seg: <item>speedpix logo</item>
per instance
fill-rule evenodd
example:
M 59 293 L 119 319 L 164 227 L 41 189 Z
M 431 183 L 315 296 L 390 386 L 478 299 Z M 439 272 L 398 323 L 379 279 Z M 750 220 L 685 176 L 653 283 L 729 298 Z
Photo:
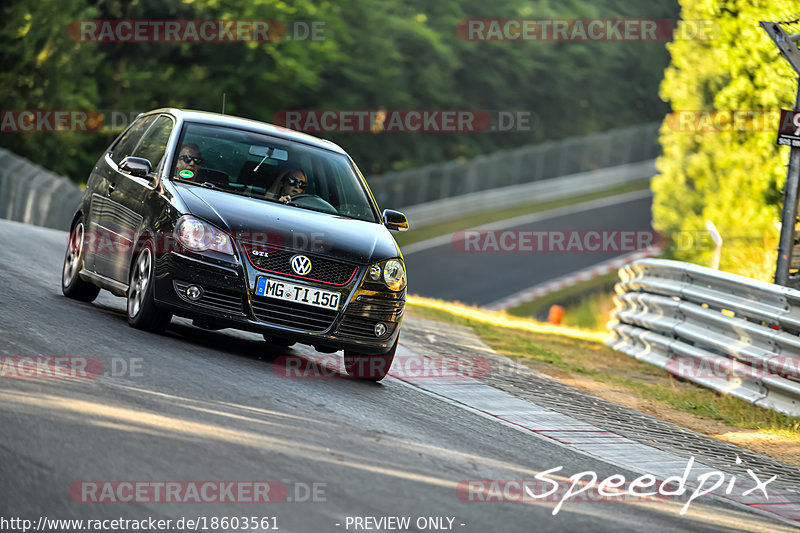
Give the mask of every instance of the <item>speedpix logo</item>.
M 465 480 L 460 482 L 456 489 L 457 498 L 465 502 L 516 502 L 521 503 L 544 502 L 557 502 L 551 514 L 556 516 L 566 502 L 591 502 L 626 501 L 680 498 L 686 500 L 679 514 L 684 515 L 696 499 L 715 492 L 729 495 L 735 492 L 737 498 L 745 498 L 751 494 L 769 500 L 767 485 L 777 479 L 777 474 L 766 479 L 747 468 L 748 478 L 740 479 L 735 475 L 720 471 L 710 471 L 701 467 L 695 478 L 689 477 L 693 470 L 695 459 L 693 455 L 687 462 L 682 474 L 660 479 L 650 474 L 645 474 L 629 481 L 624 474 L 616 474 L 603 478 L 593 471 L 589 470 L 566 477 L 555 475 L 565 467 L 559 466 L 537 473 L 532 480 Z M 743 464 L 737 455 L 736 464 Z

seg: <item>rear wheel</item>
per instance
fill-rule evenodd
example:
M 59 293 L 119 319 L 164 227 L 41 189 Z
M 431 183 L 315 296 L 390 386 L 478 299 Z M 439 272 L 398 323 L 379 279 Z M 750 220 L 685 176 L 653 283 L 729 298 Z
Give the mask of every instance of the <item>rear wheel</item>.
M 153 332 L 162 332 L 170 322 L 172 314 L 157 308 L 153 299 L 154 273 L 154 257 L 151 242 L 146 242 L 139 251 L 130 274 L 130 281 L 127 299 L 127 314 L 129 324 L 135 328 Z
M 86 302 L 91 302 L 98 296 L 100 288 L 81 279 L 79 273 L 83 267 L 83 257 L 85 234 L 83 216 L 77 219 L 70 232 L 62 272 L 62 293 L 67 297 Z
M 345 350 L 344 355 L 344 361 L 345 369 L 349 375 L 361 379 L 372 381 L 380 381 L 388 374 L 395 356 L 398 341 L 396 340 L 390 351 L 386 354 L 378 355 L 365 355 L 355 354 L 349 350 Z

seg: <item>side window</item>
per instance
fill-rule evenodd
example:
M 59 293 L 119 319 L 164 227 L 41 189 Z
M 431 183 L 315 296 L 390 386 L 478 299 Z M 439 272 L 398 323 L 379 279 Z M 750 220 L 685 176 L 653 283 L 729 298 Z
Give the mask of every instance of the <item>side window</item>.
M 134 155 L 149 160 L 151 164 L 151 168 L 156 169 L 161 161 L 165 152 L 167 143 L 173 128 L 173 120 L 165 115 L 160 116 L 141 142 L 139 146 L 135 151 Z
M 118 166 L 125 157 L 131 156 L 142 136 L 155 119 L 156 117 L 151 115 L 137 120 L 124 134 L 113 148 L 111 158 Z

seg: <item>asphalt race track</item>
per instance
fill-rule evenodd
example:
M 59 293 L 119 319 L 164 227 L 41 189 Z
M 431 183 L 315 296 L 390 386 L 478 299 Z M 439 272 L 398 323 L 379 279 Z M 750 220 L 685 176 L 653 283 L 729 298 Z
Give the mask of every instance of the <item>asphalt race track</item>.
M 409 280 L 409 293 L 421 296 L 484 306 L 557 277 L 579 271 L 606 260 L 626 253 L 619 241 L 609 240 L 605 251 L 601 238 L 588 242 L 593 247 L 599 245 L 599 250 L 583 250 L 562 251 L 554 244 L 553 249 L 543 240 L 545 251 L 527 251 L 522 245 L 511 251 L 503 250 L 499 245 L 493 246 L 484 239 L 468 250 L 459 234 L 436 240 L 421 246 L 417 243 L 403 249 Z M 605 231 L 607 236 L 624 231 L 640 231 L 646 237 L 651 230 L 651 197 L 648 190 L 559 209 L 556 217 L 543 212 L 526 218 L 531 221 L 517 224 L 513 221 L 496 223 L 491 225 L 499 241 L 504 231 L 519 232 L 553 232 L 569 236 L 574 231 L 581 237 L 592 231 Z M 563 249 L 568 250 L 568 243 L 565 239 Z M 506 242 L 512 246 L 518 240 Z M 535 249 L 536 241 L 528 248 Z M 611 249 L 616 243 L 618 250 Z
M 129 327 L 124 316 L 124 300 L 104 292 L 92 305 L 76 302 L 61 296 L 59 279 L 66 233 L 0 220 L 0 357 L 73 357 L 103 361 L 99 375 L 74 379 L 12 376 L 7 372 L 0 377 L 0 515 L 34 521 L 42 519 L 156 519 L 205 518 L 206 531 L 243 531 L 242 525 L 212 528 L 212 518 L 243 517 L 267 518 L 253 531 L 322 532 L 394 530 L 386 520 L 378 530 L 374 520 L 409 516 L 411 531 L 508 532 L 559 531 L 784 531 L 791 525 L 747 507 L 711 495 L 695 500 L 686 516 L 678 514 L 683 503 L 658 498 L 644 503 L 612 502 L 565 503 L 554 516 L 556 501 L 512 502 L 463 501 L 456 490 L 463 480 L 531 480 L 537 473 L 563 465 L 563 477 L 591 470 L 601 478 L 624 474 L 629 481 L 640 474 L 623 464 L 610 464 L 479 413 L 475 409 L 391 377 L 376 385 L 349 379 L 305 379 L 281 377 L 283 356 L 314 356 L 310 348 L 275 350 L 256 335 L 231 331 L 207 332 L 176 318 L 164 335 L 152 335 Z M 171 482 L 217 487 L 233 481 L 246 488 L 265 481 L 270 489 L 258 503 L 247 503 L 255 492 L 233 492 L 235 501 L 194 503 L 185 492 L 179 503 L 158 501 L 158 497 L 133 495 L 133 487 Z M 420 283 L 426 271 L 415 271 L 409 266 L 415 283 Z M 6 525 L 2 531 L 22 531 Z

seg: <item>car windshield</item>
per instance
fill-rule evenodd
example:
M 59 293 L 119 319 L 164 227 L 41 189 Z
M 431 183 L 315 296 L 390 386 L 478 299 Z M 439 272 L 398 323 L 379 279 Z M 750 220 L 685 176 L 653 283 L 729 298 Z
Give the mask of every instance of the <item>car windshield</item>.
M 349 160 L 345 155 L 252 131 L 194 123 L 186 123 L 171 176 L 175 180 L 273 202 L 281 202 L 291 206 L 373 222 L 379 222 L 364 188 Z

